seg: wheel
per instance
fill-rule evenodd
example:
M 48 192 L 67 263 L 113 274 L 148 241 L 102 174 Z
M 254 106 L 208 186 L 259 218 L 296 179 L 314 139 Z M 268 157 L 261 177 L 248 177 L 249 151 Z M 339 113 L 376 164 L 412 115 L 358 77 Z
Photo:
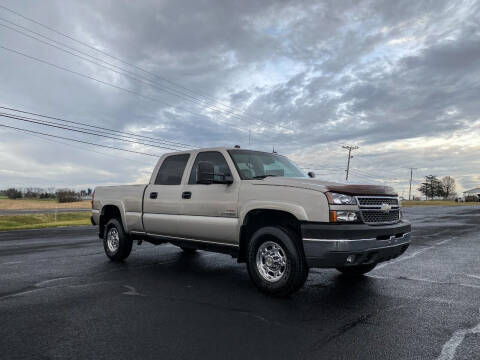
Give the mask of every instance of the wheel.
M 308 269 L 304 255 L 300 245 L 299 236 L 289 229 L 281 227 L 271 226 L 258 229 L 252 236 L 248 244 L 247 255 L 247 266 L 250 277 L 255 286 L 265 293 L 273 296 L 284 297 L 289 295 L 301 288 L 305 282 L 308 275 Z
M 359 277 L 369 272 L 375 268 L 376 264 L 369 264 L 367 265 L 357 265 L 337 268 L 337 270 L 341 272 L 344 275 L 350 277 Z
M 182 246 L 178 246 L 183 250 L 184 253 L 189 254 L 194 254 L 197 250 L 195 248 L 191 248 Z
M 105 254 L 113 261 L 121 261 L 128 257 L 131 251 L 132 247 L 132 240 L 128 238 L 120 221 L 116 219 L 112 219 L 108 221 L 105 227 L 105 231 L 103 239 Z

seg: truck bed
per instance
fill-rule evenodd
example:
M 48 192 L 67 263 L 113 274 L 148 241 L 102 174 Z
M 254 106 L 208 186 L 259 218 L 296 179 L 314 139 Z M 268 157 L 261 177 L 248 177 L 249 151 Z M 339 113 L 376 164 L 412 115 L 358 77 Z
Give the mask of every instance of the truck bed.
M 127 231 L 136 231 L 143 232 L 142 212 L 144 192 L 147 186 L 146 184 L 142 184 L 138 185 L 105 186 L 96 187 L 93 208 L 95 210 L 99 210 L 108 205 L 112 205 L 117 206 L 120 210 L 121 214 L 124 214 L 124 223 Z

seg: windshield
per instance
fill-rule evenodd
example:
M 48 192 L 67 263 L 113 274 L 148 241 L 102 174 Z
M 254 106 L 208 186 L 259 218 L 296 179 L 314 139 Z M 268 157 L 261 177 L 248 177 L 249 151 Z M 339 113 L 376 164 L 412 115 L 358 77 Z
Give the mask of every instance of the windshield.
M 264 178 L 270 176 L 293 177 L 306 177 L 306 175 L 292 162 L 286 157 L 273 153 L 269 153 L 245 150 L 230 150 L 229 152 L 242 179 L 244 180 Z

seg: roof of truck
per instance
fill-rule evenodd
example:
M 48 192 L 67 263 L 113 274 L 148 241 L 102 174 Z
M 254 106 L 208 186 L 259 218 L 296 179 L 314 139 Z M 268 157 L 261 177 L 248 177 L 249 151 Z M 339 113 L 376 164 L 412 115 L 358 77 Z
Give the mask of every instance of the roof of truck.
M 223 151 L 236 150 L 251 151 L 269 153 L 271 152 L 262 151 L 244 148 L 236 147 L 212 147 L 210 148 L 198 148 L 181 150 L 164 154 L 164 155 L 168 155 L 180 153 L 200 152 L 207 151 L 220 151 L 225 150 Z

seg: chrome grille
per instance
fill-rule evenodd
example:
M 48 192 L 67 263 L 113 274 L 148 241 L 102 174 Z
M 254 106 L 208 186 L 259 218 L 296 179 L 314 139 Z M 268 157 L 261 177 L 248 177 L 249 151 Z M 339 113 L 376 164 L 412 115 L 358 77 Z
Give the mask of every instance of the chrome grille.
M 394 223 L 400 221 L 400 214 L 399 201 L 397 197 L 377 196 L 358 196 L 356 197 L 360 210 L 360 212 L 363 222 L 369 224 L 381 224 Z
M 399 211 L 398 209 L 396 210 L 392 210 L 388 213 L 387 213 L 380 211 L 375 211 L 369 210 L 371 211 L 362 211 L 362 216 L 365 223 L 370 223 L 368 224 L 377 223 L 387 223 L 396 222 L 400 220 L 399 215 Z
M 379 207 L 384 203 L 391 205 L 397 205 L 398 207 L 398 199 L 393 197 L 390 198 L 386 197 L 357 197 L 358 202 L 360 206 L 379 206 Z

